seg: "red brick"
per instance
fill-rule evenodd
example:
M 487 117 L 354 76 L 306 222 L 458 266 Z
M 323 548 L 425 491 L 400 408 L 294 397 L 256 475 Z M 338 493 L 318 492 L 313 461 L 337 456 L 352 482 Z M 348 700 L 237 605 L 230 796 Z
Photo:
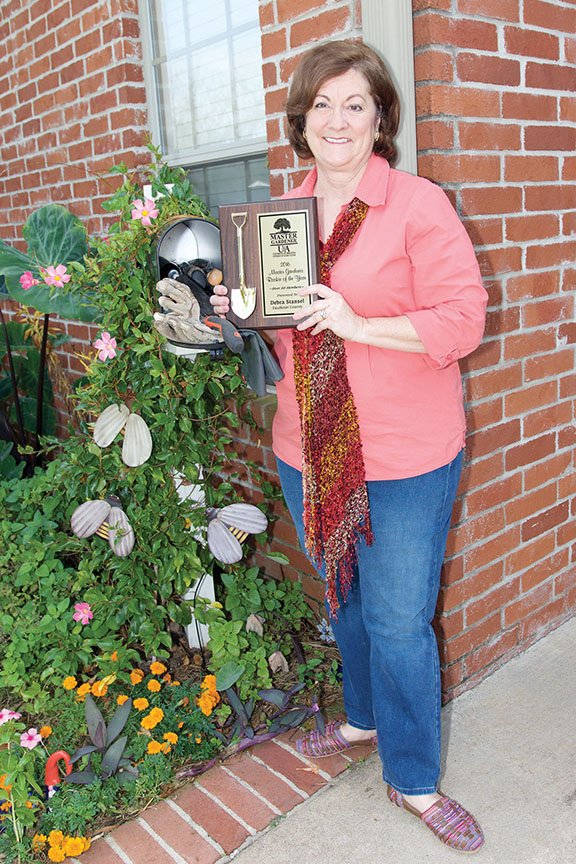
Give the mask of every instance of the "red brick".
M 568 566 L 568 550 L 562 550 L 557 553 L 544 560 L 540 561 L 532 568 L 524 572 L 521 577 L 521 592 L 526 593 L 543 582 L 559 573 Z M 558 590 L 559 581 L 554 579 L 555 593 L 560 593 Z
M 245 754 L 226 760 L 226 767 L 237 777 L 247 783 L 278 809 L 285 813 L 304 800 L 298 793 L 265 767 L 255 762 L 249 755 Z M 254 755 L 258 754 L 257 748 Z
M 189 815 L 194 822 L 199 825 L 229 854 L 240 846 L 247 837 L 248 833 L 239 822 L 234 819 L 207 796 L 198 790 L 193 784 L 179 791 L 173 798 L 174 802 Z M 148 862 L 155 859 L 148 858 Z
M 553 121 L 558 120 L 558 110 L 556 97 L 544 95 L 527 93 L 502 93 L 502 117 L 511 119 Z
M 576 98 L 572 97 L 560 97 L 560 120 L 563 122 L 576 122 Z
M 266 27 L 270 26 L 274 24 L 274 5 L 273 1 L 268 3 L 259 3 L 259 16 L 260 26 L 262 30 Z
M 244 821 L 257 831 L 263 830 L 275 817 L 275 812 L 263 803 L 236 780 L 228 775 L 222 766 L 217 766 L 200 776 L 196 785 L 209 791 Z
M 522 386 L 522 369 L 521 364 L 516 363 L 499 369 L 487 371 L 480 374 L 468 377 L 466 383 L 468 398 L 472 401 L 478 400 L 511 390 Z
M 559 30 L 569 33 L 576 32 L 576 10 L 558 6 L 558 3 L 546 2 L 542 2 L 542 0 L 525 0 L 524 5 L 524 19 L 525 23 L 546 29 Z
M 440 183 L 491 182 L 497 182 L 500 177 L 500 157 L 491 155 L 483 156 L 478 156 L 454 154 L 440 154 L 434 153 L 420 156 L 419 161 L 419 173 Z
M 555 451 L 555 434 L 549 434 L 547 435 L 542 435 L 530 441 L 511 448 L 506 452 L 505 461 L 506 470 L 513 470 L 524 465 L 529 465 L 543 459 Z
M 476 518 L 470 518 L 456 531 L 449 533 L 446 551 L 449 556 L 458 554 L 479 541 L 501 532 L 505 526 L 505 509 L 501 507 L 484 512 L 480 512 Z
M 482 218 L 463 219 L 464 226 L 470 238 L 475 246 L 495 245 L 504 243 L 504 223 L 502 218 L 486 219 Z
M 325 4 L 325 0 L 276 0 L 276 5 L 279 23 L 289 22 L 308 12 L 321 7 Z
M 542 408 L 542 406 L 551 405 L 556 402 L 558 395 L 558 382 L 554 380 L 534 385 L 530 387 L 525 386 L 520 390 L 507 394 L 504 399 L 505 407 L 505 417 L 511 417 L 523 415 L 532 410 Z
M 473 627 L 467 629 L 466 632 L 444 644 L 440 646 L 442 655 L 443 662 L 453 662 L 463 657 L 492 637 L 496 635 L 500 630 L 500 613 L 496 613 Z
M 569 503 L 565 501 L 539 514 L 532 519 L 524 523 L 522 527 L 522 541 L 525 542 L 530 540 L 543 534 L 567 521 L 570 515 L 569 510 Z
M 526 150 L 565 151 L 573 152 L 576 147 L 576 129 L 558 125 L 553 126 L 527 126 L 524 131 Z M 574 87 L 576 90 L 576 69 Z
M 520 589 L 520 578 L 515 578 L 508 582 L 495 588 L 476 600 L 472 600 L 466 607 L 465 614 L 466 626 L 472 626 L 487 616 L 501 609 L 518 596 Z
M 532 615 L 526 618 L 521 622 L 520 629 L 520 639 L 525 642 L 535 635 L 550 630 L 554 620 L 561 624 L 561 620 L 566 614 L 566 605 L 565 599 L 561 598 L 550 603 L 538 610 Z
M 520 21 L 520 15 L 519 0 L 458 0 L 458 11 L 469 14 L 474 15 L 512 21 Z
M 510 575 L 514 573 L 519 572 L 533 566 L 536 562 L 551 555 L 556 549 L 555 539 L 552 532 L 546 535 L 537 539 L 533 543 L 519 545 L 517 549 L 509 554 L 506 559 L 506 576 Z
M 525 195 L 526 209 L 531 211 L 542 210 L 550 210 L 555 212 L 559 210 L 573 210 L 576 197 L 576 184 L 568 184 L 558 185 L 544 184 L 542 185 L 527 186 L 525 189 Z
M 490 248 L 477 250 L 477 258 L 481 273 L 485 277 L 492 278 L 512 272 L 518 272 L 522 270 L 522 248 L 518 246 L 514 246 L 508 244 L 500 248 Z
M 311 774 L 304 770 L 306 766 L 296 757 L 292 755 L 272 741 L 261 744 L 255 754 L 274 770 L 286 777 L 300 789 L 308 794 L 312 794 L 327 783 L 318 775 Z
M 573 320 L 573 312 L 574 302 L 573 297 L 568 296 L 557 299 L 549 299 L 525 305 L 522 310 L 522 322 L 524 327 L 532 327 L 543 326 L 549 322 L 564 321 L 569 321 Z
M 91 845 L 90 849 L 82 854 L 82 860 L 83 864 L 122 864 L 123 860 L 102 838 L 97 840 Z
M 515 419 L 506 423 L 499 424 L 484 430 L 480 430 L 467 438 L 466 448 L 471 458 L 476 459 L 491 453 L 498 449 L 515 443 L 520 439 L 521 431 L 521 425 L 519 419 Z
M 416 93 L 416 108 L 418 116 L 431 115 L 450 115 L 458 117 L 488 117 L 499 116 L 499 98 L 498 93 L 482 89 L 467 88 L 463 87 L 458 88 L 443 84 L 425 84 L 418 87 Z M 463 145 L 463 149 L 474 149 Z M 475 149 L 479 146 L 475 145 Z
M 526 265 L 528 269 L 542 269 L 557 266 L 566 263 L 572 263 L 576 258 L 576 241 L 572 241 L 559 243 L 548 243 L 540 245 L 530 246 L 527 250 Z
M 142 812 L 140 817 L 171 847 L 189 864 L 196 864 L 200 862 L 204 864 L 213 864 L 221 858 L 219 852 L 210 844 L 172 808 L 163 801 Z M 131 854 L 130 847 L 126 853 Z M 154 842 L 150 836 L 150 844 Z M 152 862 L 151 856 L 148 860 Z
M 432 49 L 417 53 L 414 59 L 414 70 L 416 82 L 427 81 L 452 81 L 454 77 L 454 71 L 452 55 L 450 53 L 436 49 Z
M 148 864 L 152 861 L 156 864 L 173 864 L 173 859 L 150 835 L 143 827 L 133 820 L 114 829 L 113 834 L 113 839 L 130 858 L 133 864 Z M 101 859 L 97 859 L 99 864 Z
M 350 21 L 350 11 L 347 7 L 339 9 L 331 9 L 309 18 L 293 23 L 290 29 L 290 48 L 296 48 L 316 41 L 320 38 L 324 39 L 331 35 L 344 31 L 348 28 Z
M 526 274 L 521 276 L 516 276 L 507 279 L 506 286 L 506 294 L 507 298 L 510 302 L 514 302 L 557 294 L 560 288 L 558 271 L 548 271 L 550 272 Z
M 557 236 L 559 232 L 559 219 L 557 215 L 553 214 L 533 215 L 535 216 L 526 215 L 518 217 L 508 217 L 506 220 L 506 239 L 513 241 L 525 241 L 537 239 L 545 239 L 551 237 Z
M 509 605 L 504 609 L 504 625 L 507 626 L 517 623 L 527 616 L 532 612 L 546 604 L 552 598 L 552 584 L 544 584 L 525 595 L 516 602 Z
M 547 482 L 550 477 L 561 478 L 564 473 L 569 467 L 571 463 L 571 453 L 559 453 L 545 462 L 545 472 L 542 466 L 535 466 L 524 471 L 524 488 L 527 493 L 532 489 L 538 487 Z M 562 495 L 557 496 L 562 498 Z
M 464 495 L 468 495 L 473 491 L 495 479 L 500 477 L 503 471 L 503 457 L 501 453 L 495 453 L 486 458 L 475 461 L 467 464 L 463 471 L 461 486 Z
M 497 660 L 502 657 L 515 648 L 519 641 L 519 636 L 518 627 L 514 628 L 503 633 L 488 644 L 479 648 L 465 659 L 465 667 L 467 675 L 473 675 L 481 671 L 486 669 Z
M 464 673 L 464 665 L 461 660 L 446 667 L 442 668 L 441 672 L 443 696 L 447 696 L 450 692 L 454 688 L 463 681 Z
M 525 363 L 524 376 L 526 382 L 552 376 L 559 376 L 563 373 L 572 372 L 574 367 L 574 361 L 572 351 L 568 349 L 563 351 L 558 350 L 553 354 L 538 357 L 528 358 Z
M 464 82 L 480 82 L 508 86 L 516 86 L 520 84 L 520 63 L 515 60 L 504 59 L 500 57 L 492 57 L 487 55 L 460 53 L 457 58 L 457 70 L 459 79 Z
M 466 497 L 466 511 L 468 515 L 481 513 L 485 510 L 496 507 L 507 502 L 511 502 L 522 494 L 522 477 L 519 471 L 495 482 L 489 484 L 479 489 L 470 491 Z
M 464 557 L 465 563 L 465 568 L 469 571 L 473 571 L 482 567 L 491 562 L 499 559 L 505 556 L 517 547 L 520 541 L 520 532 L 519 527 L 511 527 L 501 534 L 467 551 Z
M 507 336 L 504 343 L 504 357 L 506 360 L 521 359 L 537 354 L 548 351 L 553 351 L 556 347 L 556 332 L 554 327 L 546 330 L 529 331 Z
M 286 87 L 282 87 L 274 90 L 268 90 L 265 95 L 266 114 L 272 114 L 283 113 L 284 111 L 288 94 L 288 90 Z
M 559 60 L 559 40 L 557 36 L 539 31 L 533 31 L 524 27 L 506 27 L 504 31 L 506 48 L 507 54 L 513 54 L 555 60 Z

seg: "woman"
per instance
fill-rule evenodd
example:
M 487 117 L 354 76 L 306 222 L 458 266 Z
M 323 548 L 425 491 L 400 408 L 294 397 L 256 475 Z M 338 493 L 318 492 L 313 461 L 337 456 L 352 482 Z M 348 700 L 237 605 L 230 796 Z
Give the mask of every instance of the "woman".
M 315 160 L 313 168 L 300 186 L 283 197 L 315 196 L 318 200 L 322 282 L 300 291 L 315 298 L 294 315 L 295 329 L 277 331 L 275 350 L 285 375 L 277 387 L 278 407 L 272 432 L 282 489 L 303 546 L 325 579 L 329 615 L 342 657 L 346 722 L 328 724 L 324 735 L 312 731 L 298 741 L 298 750 L 312 758 L 330 755 L 376 736 L 391 802 L 419 817 L 445 844 L 462 851 L 476 851 L 484 843 L 480 826 L 462 806 L 436 790 L 440 771 L 440 677 L 437 645 L 431 625 L 439 589 L 441 565 L 460 474 L 465 426 L 458 358 L 468 355 L 481 341 L 487 300 L 471 244 L 445 194 L 431 182 L 393 169 L 400 103 L 386 68 L 372 48 L 345 41 L 321 44 L 307 53 L 293 76 L 287 107 L 289 138 L 298 156 Z M 218 286 L 211 301 L 219 315 L 228 312 L 227 288 Z

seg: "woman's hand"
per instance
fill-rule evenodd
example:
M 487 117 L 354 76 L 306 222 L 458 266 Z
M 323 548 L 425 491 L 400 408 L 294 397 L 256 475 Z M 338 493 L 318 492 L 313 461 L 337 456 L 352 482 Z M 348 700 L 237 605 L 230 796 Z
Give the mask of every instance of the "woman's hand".
M 226 286 L 222 284 L 218 284 L 213 287 L 214 293 L 210 297 L 210 302 L 214 309 L 214 313 L 224 318 L 230 310 L 230 301 L 228 295 L 228 290 Z
M 301 296 L 317 295 L 318 299 L 294 313 L 293 319 L 300 322 L 297 326 L 298 331 L 313 328 L 312 335 L 316 335 L 324 330 L 329 329 L 342 338 L 351 341 L 362 341 L 362 334 L 366 320 L 355 313 L 341 295 L 325 285 L 317 284 L 298 290 Z

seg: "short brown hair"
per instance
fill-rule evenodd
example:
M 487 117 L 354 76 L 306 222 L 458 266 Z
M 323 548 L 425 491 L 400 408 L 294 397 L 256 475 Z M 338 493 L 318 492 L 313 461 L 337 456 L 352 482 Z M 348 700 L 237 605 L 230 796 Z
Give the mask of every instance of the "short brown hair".
M 286 107 L 289 140 L 297 155 L 307 160 L 313 156 L 304 137 L 305 116 L 312 106 L 314 98 L 325 81 L 354 69 L 365 76 L 380 117 L 379 134 L 374 146 L 374 152 L 386 158 L 393 165 L 398 155 L 394 140 L 397 133 L 400 116 L 400 104 L 398 95 L 389 72 L 380 56 L 371 48 L 361 43 L 343 40 L 326 42 L 312 48 L 304 55 L 293 76 Z

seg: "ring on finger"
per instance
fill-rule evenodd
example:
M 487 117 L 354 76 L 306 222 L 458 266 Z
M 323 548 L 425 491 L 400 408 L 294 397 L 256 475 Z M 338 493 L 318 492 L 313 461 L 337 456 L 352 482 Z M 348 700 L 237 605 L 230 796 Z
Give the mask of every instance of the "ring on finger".
M 323 309 L 320 313 L 320 316 L 323 320 L 327 318 L 328 314 L 328 313 L 327 309 Z

